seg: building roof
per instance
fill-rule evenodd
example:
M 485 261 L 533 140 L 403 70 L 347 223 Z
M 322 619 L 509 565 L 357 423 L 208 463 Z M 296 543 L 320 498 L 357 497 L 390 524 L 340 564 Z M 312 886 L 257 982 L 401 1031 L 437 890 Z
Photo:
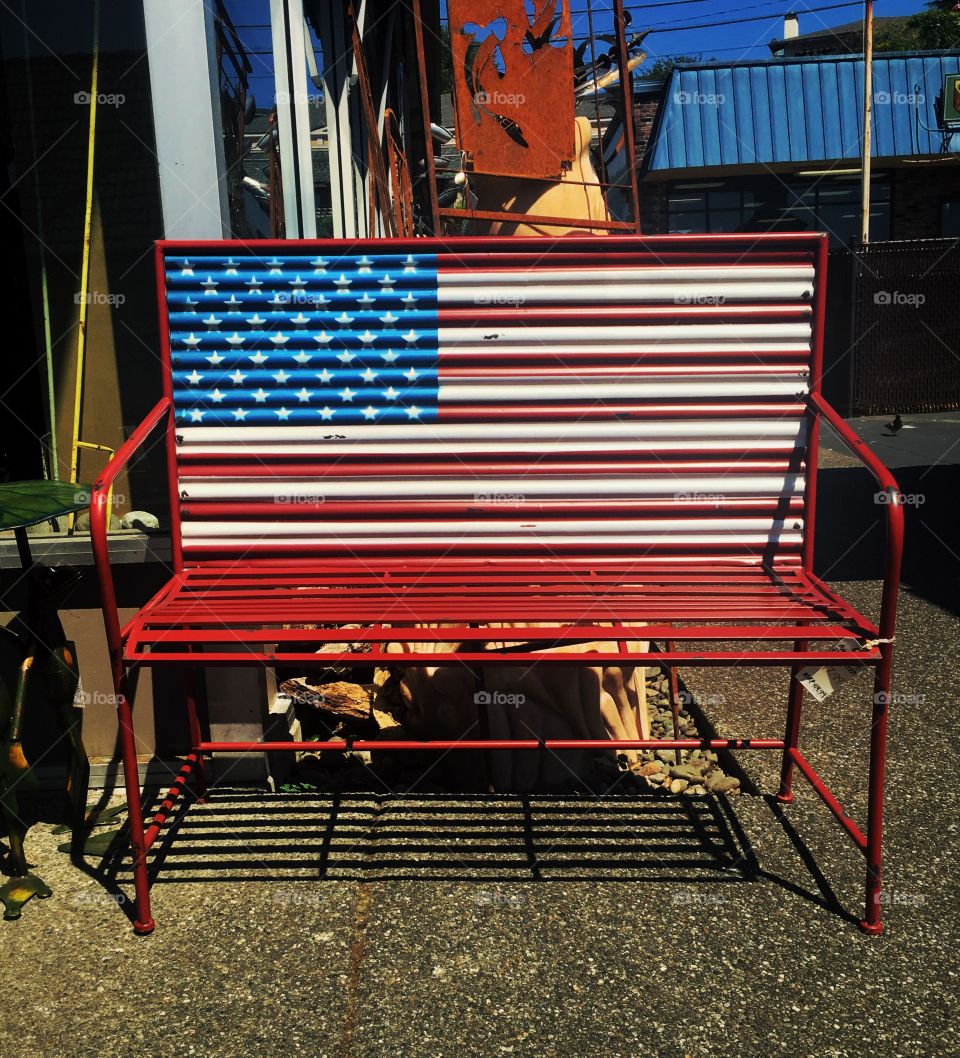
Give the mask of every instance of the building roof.
M 863 28 L 863 19 L 838 25 L 819 28 L 813 31 L 799 34 L 795 37 L 776 39 L 769 42 L 769 47 L 772 52 L 787 51 L 790 55 L 821 53 L 843 53 L 862 50 Z M 875 16 L 873 20 L 875 29 L 892 28 L 897 25 L 907 23 L 912 16 L 908 15 L 895 15 L 893 16 Z
M 645 164 L 648 172 L 724 166 L 792 165 L 860 159 L 864 68 L 862 56 L 847 56 L 770 59 L 739 64 L 701 63 L 675 67 L 666 87 Z M 948 53 L 881 53 L 873 62 L 873 133 L 871 151 L 874 158 L 901 158 L 940 154 L 943 138 L 937 127 L 937 103 L 947 74 L 960 72 L 960 52 Z

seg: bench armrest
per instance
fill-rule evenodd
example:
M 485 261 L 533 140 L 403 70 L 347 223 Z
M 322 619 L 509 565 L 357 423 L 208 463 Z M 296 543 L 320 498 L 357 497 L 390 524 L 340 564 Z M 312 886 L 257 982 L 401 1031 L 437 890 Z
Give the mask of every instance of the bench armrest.
M 878 628 L 881 639 L 893 639 L 899 587 L 904 535 L 904 517 L 901 492 L 892 473 L 840 415 L 817 393 L 809 395 L 808 401 L 813 413 L 828 423 L 848 448 L 872 474 L 886 498 L 882 504 L 886 514 L 886 536 L 884 554 L 884 570 L 883 593 Z
M 111 665 L 116 675 L 122 674 L 122 641 L 114 582 L 110 564 L 107 538 L 108 518 L 108 496 L 111 487 L 132 456 L 143 444 L 156 427 L 172 412 L 173 404 L 171 397 L 164 396 L 154 407 L 110 460 L 92 486 L 90 508 L 90 524 L 91 544 L 100 593 Z

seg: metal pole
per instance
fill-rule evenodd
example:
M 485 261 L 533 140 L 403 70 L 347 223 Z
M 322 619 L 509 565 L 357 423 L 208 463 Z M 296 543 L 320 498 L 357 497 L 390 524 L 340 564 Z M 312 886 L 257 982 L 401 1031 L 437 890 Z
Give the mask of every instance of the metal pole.
M 865 0 L 864 35 L 864 86 L 863 133 L 861 188 L 861 245 L 869 243 L 870 207 L 871 142 L 872 88 L 873 18 L 873 0 Z

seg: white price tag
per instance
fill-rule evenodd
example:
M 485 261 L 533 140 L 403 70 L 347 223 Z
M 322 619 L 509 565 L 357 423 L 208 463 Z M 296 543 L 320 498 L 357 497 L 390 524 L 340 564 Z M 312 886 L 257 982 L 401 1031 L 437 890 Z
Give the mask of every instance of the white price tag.
M 805 688 L 818 702 L 822 702 L 833 693 L 845 682 L 857 673 L 853 667 L 832 665 L 817 667 L 810 666 L 801 670 L 796 677 Z

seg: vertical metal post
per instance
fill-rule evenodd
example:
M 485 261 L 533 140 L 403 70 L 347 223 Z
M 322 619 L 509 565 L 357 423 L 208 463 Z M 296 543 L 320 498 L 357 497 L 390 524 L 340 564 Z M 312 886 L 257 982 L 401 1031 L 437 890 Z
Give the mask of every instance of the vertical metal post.
M 632 75 L 629 66 L 629 57 L 626 45 L 626 23 L 624 17 L 623 0 L 613 0 L 616 43 L 623 103 L 624 147 L 627 163 L 626 171 L 630 176 L 630 198 L 636 232 L 640 233 L 640 214 L 637 169 L 637 163 L 635 157 L 635 134 L 632 80 Z
M 865 36 L 864 49 L 864 89 L 863 112 L 863 134 L 861 180 L 861 244 L 869 243 L 870 214 L 871 142 L 872 97 L 873 12 L 873 0 L 865 0 L 864 32 Z
M 280 147 L 285 228 L 286 238 L 316 238 L 316 217 L 307 79 L 305 27 L 302 0 L 270 0 L 270 10 Z

